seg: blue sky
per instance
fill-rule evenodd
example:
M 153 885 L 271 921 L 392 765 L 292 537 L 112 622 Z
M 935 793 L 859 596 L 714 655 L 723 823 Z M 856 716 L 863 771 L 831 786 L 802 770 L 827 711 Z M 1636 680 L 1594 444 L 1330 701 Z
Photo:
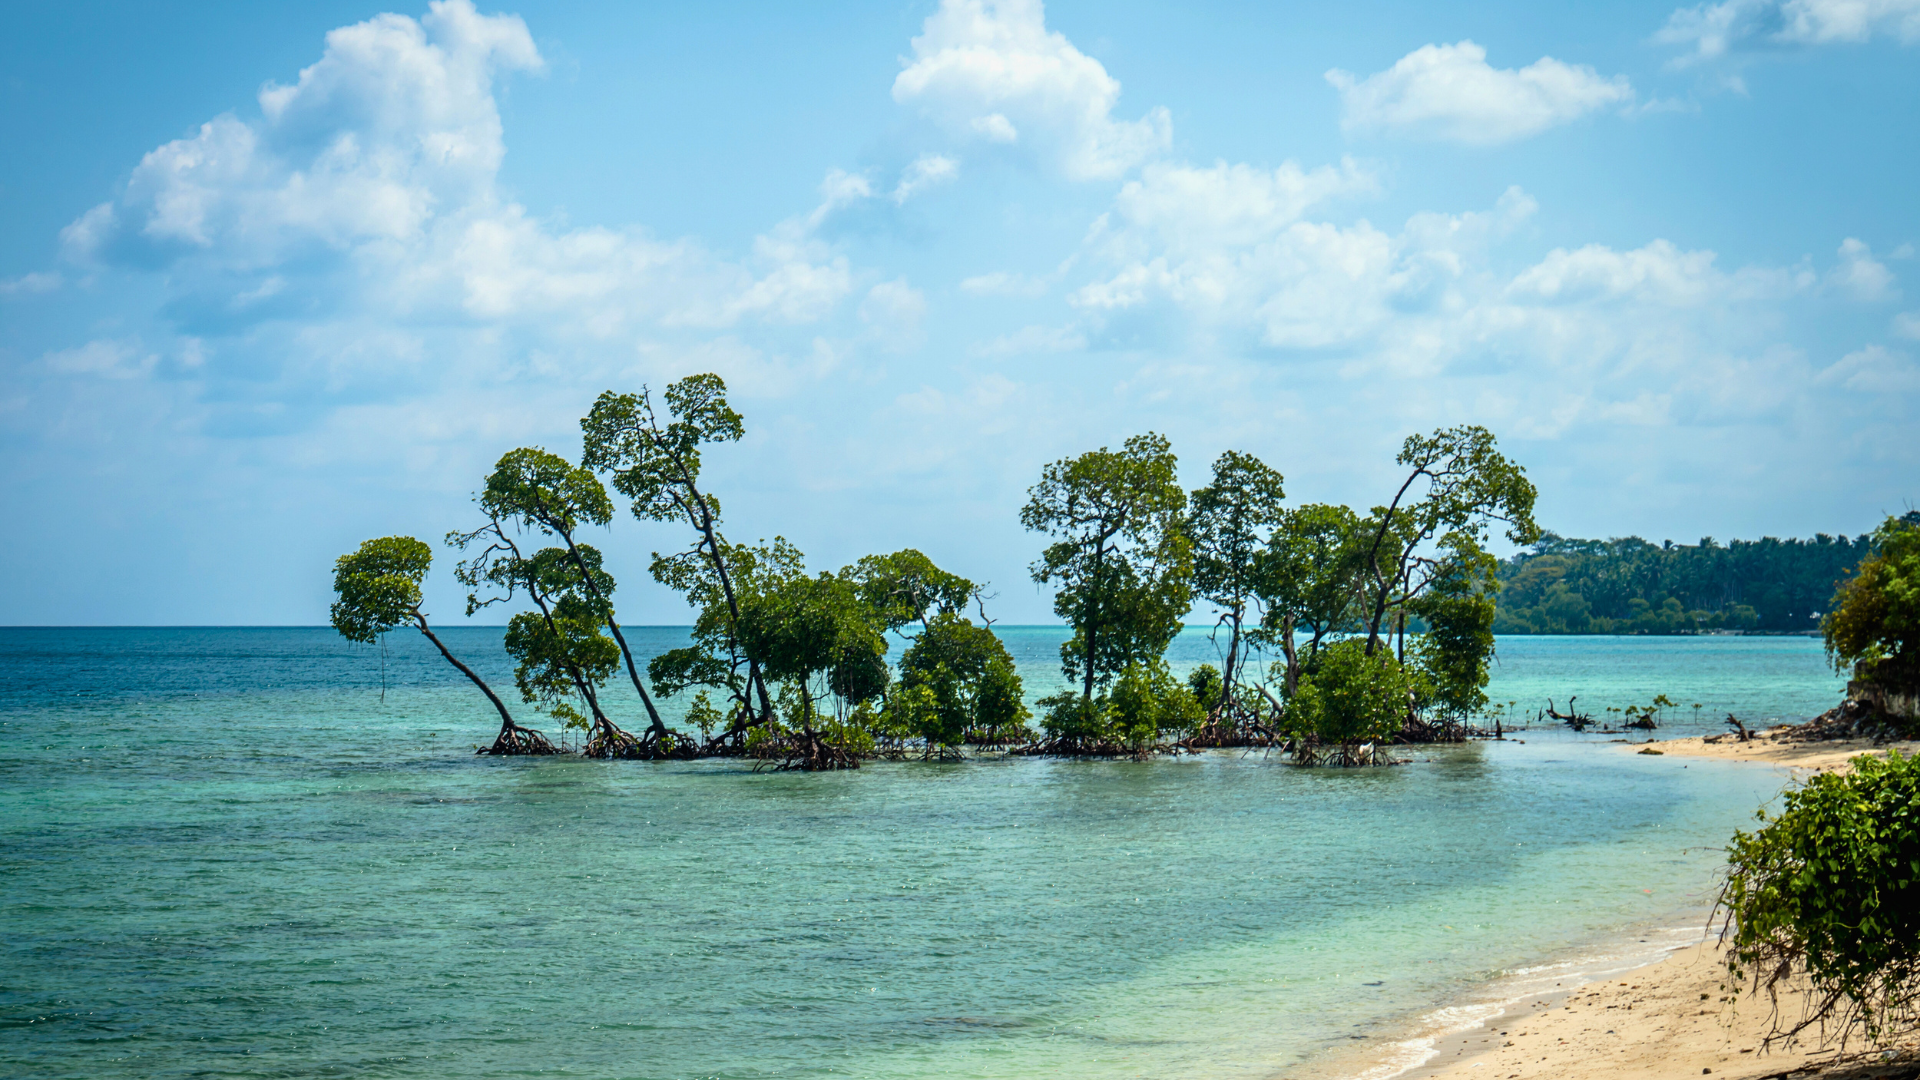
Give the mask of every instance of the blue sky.
M 996 588 L 995 615 L 1014 622 L 1052 621 L 1025 569 L 1039 547 L 1016 513 L 1044 462 L 1152 429 L 1171 436 L 1191 487 L 1223 449 L 1254 452 L 1285 473 L 1291 499 L 1371 505 L 1390 495 L 1398 441 L 1441 425 L 1484 423 L 1539 483 L 1541 523 L 1564 534 L 1677 540 L 1862 531 L 1920 498 L 1920 296 L 1914 293 L 1920 0 L 1737 0 L 1709 5 L 997 3 L 475 6 L 455 0 L 421 9 L 351 3 L 21 4 L 1 48 L 0 425 L 14 582 L 0 601 L 0 623 L 312 623 L 324 621 L 331 559 L 370 535 L 438 536 L 472 519 L 471 494 L 497 455 L 519 444 L 578 452 L 577 420 L 596 394 L 710 370 L 727 377 L 750 436 L 707 462 L 735 538 L 787 535 L 822 569 L 908 545 Z M 645 581 L 647 553 L 683 542 L 671 528 L 624 519 L 603 537 L 630 622 L 684 622 L 677 599 Z M 443 564 L 429 594 L 437 617 L 456 621 L 459 595 Z

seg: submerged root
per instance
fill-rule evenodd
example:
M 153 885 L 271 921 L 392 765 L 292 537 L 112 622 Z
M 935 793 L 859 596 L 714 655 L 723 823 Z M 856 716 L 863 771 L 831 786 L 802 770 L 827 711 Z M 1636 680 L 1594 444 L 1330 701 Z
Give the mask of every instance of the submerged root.
M 503 756 L 533 756 L 552 755 L 560 752 L 542 732 L 514 724 L 509 724 L 502 727 L 494 743 L 489 747 L 477 749 L 475 754 Z

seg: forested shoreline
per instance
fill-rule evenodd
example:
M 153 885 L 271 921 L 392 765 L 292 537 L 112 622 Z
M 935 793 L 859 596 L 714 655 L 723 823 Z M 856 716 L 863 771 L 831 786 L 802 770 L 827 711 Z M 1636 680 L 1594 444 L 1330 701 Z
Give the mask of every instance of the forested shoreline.
M 1498 632 L 1658 633 L 1811 628 L 1854 568 L 1871 583 L 1825 624 L 1834 662 L 1907 677 L 1904 557 L 1881 558 L 1920 534 L 1920 513 L 1890 519 L 1871 537 L 1657 547 L 1636 539 L 1592 543 L 1543 534 L 1532 518 L 1537 490 L 1486 429 L 1469 425 L 1406 437 L 1394 460 L 1404 478 L 1381 506 L 1287 505 L 1281 471 L 1243 451 L 1221 453 L 1200 488 L 1182 488 L 1172 444 L 1152 431 L 1043 465 L 1018 519 L 1042 544 L 1029 572 L 1072 633 L 1059 652 L 1067 689 L 1031 702 L 987 611 L 987 587 L 910 549 L 866 556 L 838 570 L 809 569 L 803 552 L 783 535 L 744 544 L 725 535 L 720 500 L 702 485 L 702 457 L 746 432 L 719 376 L 701 373 L 670 384 L 658 409 L 649 392 L 601 394 L 583 420 L 579 462 L 536 446 L 508 450 L 476 493 L 476 518 L 446 534 L 469 616 L 496 605 L 516 607 L 504 635 L 520 703 L 583 735 L 586 756 L 651 760 L 743 755 L 781 768 L 848 769 L 873 756 L 961 757 L 970 746 L 1017 754 L 1136 756 L 1219 747 L 1281 747 L 1301 764 L 1377 765 L 1387 743 L 1459 740 L 1483 709 Z M 414 536 L 372 538 L 335 562 L 332 625 L 347 639 L 368 644 L 402 625 L 417 630 L 484 695 L 501 724 L 489 754 L 551 754 L 559 749 L 437 636 L 421 604 L 434 549 Z M 588 541 L 619 513 L 614 497 L 678 544 L 652 554 L 651 577 L 684 596 L 695 616 L 689 645 L 642 657 L 626 641 L 601 551 Z M 1166 649 L 1194 616 L 1209 620 L 1223 660 L 1176 679 Z M 1485 547 L 1495 533 L 1528 551 L 1503 563 Z M 685 704 L 682 729 L 667 724 L 656 697 Z M 640 710 L 615 703 L 627 683 Z
M 1569 539 L 1548 531 L 1527 550 L 1503 560 L 1494 632 L 1501 634 L 1679 634 L 1718 631 L 1817 634 L 1837 590 L 1877 548 L 1875 537 L 1817 534 L 1811 539 L 1734 540 L 1723 544 L 1708 536 L 1695 545 L 1655 544 L 1634 536 L 1604 540 Z M 1909 511 L 1898 520 L 1920 525 L 1920 511 Z

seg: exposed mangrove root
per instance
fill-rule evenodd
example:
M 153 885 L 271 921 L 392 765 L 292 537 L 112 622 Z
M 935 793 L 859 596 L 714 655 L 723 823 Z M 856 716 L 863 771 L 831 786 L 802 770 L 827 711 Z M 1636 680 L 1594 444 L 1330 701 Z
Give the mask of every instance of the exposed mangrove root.
M 646 760 L 654 756 L 639 738 L 607 721 L 597 725 L 582 750 L 582 756 L 599 759 Z
M 818 732 L 806 730 L 755 740 L 748 753 L 759 760 L 756 768 L 771 767 L 777 770 L 823 771 L 841 769 L 856 769 L 860 767 L 859 757 L 821 737 Z
M 1484 729 L 1447 720 L 1429 722 L 1417 716 L 1409 716 L 1399 732 L 1395 733 L 1390 742 L 1396 745 L 1459 743 L 1477 739 L 1489 739 L 1502 737 L 1503 733 Z
M 1310 737 L 1293 741 L 1292 748 L 1295 764 L 1307 767 L 1335 767 L 1346 768 L 1396 765 L 1402 763 L 1391 757 L 1384 748 L 1372 742 L 1358 743 L 1323 743 Z
M 540 756 L 561 753 L 542 732 L 509 722 L 502 727 L 494 743 L 489 747 L 476 749 L 476 754 L 503 756 Z
M 1150 760 L 1158 752 L 1179 752 L 1179 745 L 1159 746 L 1152 744 L 1131 744 L 1102 739 L 1071 736 L 1059 736 L 1015 747 L 1006 752 L 1011 756 L 1040 756 L 1126 758 L 1139 761 Z

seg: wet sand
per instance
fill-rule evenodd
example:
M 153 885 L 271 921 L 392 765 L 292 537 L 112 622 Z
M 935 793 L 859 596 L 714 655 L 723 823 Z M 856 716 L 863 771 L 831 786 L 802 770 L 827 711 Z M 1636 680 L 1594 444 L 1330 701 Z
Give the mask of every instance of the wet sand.
M 1749 1080 L 1797 1072 L 1800 1077 L 1819 1076 L 1835 1063 L 1837 1052 L 1808 1037 L 1796 1045 L 1765 1044 L 1776 1020 L 1767 997 L 1733 992 L 1716 940 L 1681 948 L 1656 963 L 1574 987 L 1520 999 L 1477 1027 L 1437 1038 L 1429 1061 L 1397 1075 L 1412 1080 L 1442 1077 L 1478 1080 L 1630 1080 L 1708 1075 Z M 1789 742 L 1778 727 L 1742 743 L 1731 735 L 1629 743 L 1613 748 L 1618 752 L 1658 751 L 1663 755 L 1741 761 L 1783 769 L 1792 780 L 1830 769 L 1844 769 L 1854 756 L 1897 748 L 1908 755 L 1920 750 L 1920 742 L 1875 746 L 1863 741 Z M 1805 1001 L 1797 991 L 1788 991 L 1777 1001 L 1781 1020 L 1798 1019 Z M 1846 1065 L 1847 1075 L 1871 1075 L 1895 1066 L 1874 1055 L 1868 1073 L 1855 1073 L 1862 1063 L 1857 1058 Z M 1910 1041 L 1900 1049 L 1899 1075 L 1912 1075 L 1908 1055 L 1916 1051 Z M 1392 1071 L 1375 1068 L 1360 1075 L 1385 1076 Z

